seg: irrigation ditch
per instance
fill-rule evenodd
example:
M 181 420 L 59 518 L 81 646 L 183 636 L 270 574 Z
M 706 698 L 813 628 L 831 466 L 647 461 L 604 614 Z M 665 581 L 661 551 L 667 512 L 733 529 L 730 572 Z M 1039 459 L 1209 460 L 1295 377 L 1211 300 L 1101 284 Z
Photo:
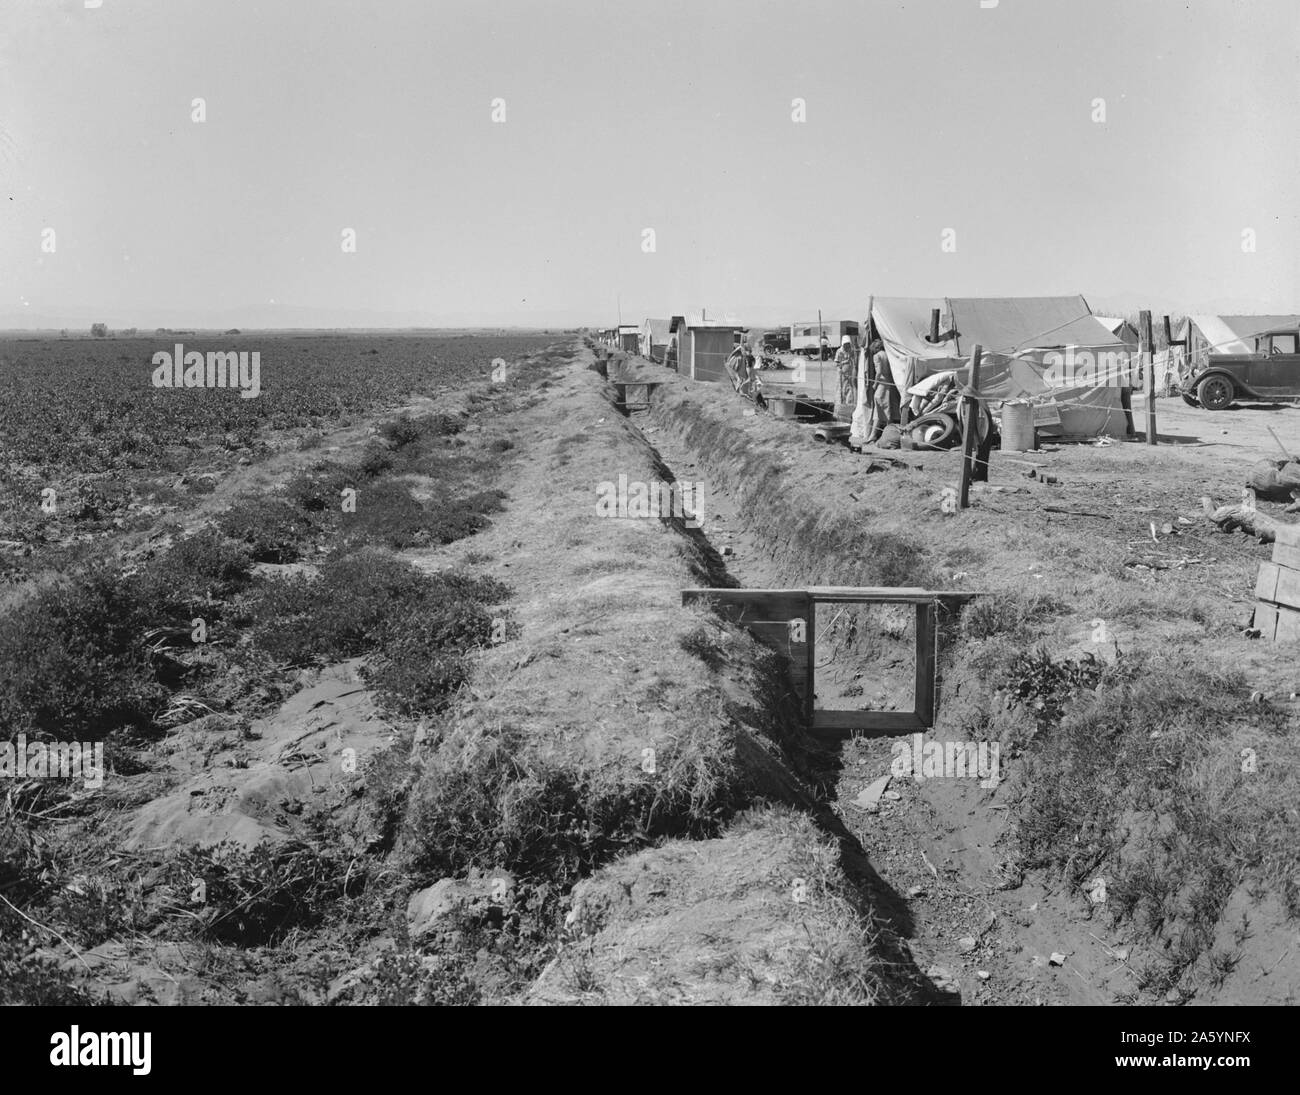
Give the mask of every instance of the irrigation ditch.
M 1016 813 L 1020 791 L 1007 776 L 1018 750 L 1008 742 L 995 778 L 897 778 L 899 753 L 922 750 L 906 736 L 815 741 L 801 753 L 799 771 L 813 793 L 809 816 L 837 842 L 845 869 L 860 881 L 875 927 L 925 980 L 928 998 L 968 1004 L 1114 1003 L 1154 989 L 1143 962 L 1165 946 L 1159 939 L 1146 954 L 1140 932 L 1099 915 L 1080 894 L 1048 872 L 1026 870 L 1017 846 Z M 949 454 L 929 454 L 891 468 L 864 490 L 863 459 L 814 442 L 799 427 L 753 413 L 752 405 L 647 363 L 614 359 L 607 363 L 607 398 L 617 398 L 616 382 L 652 383 L 648 406 L 624 409 L 625 421 L 645 440 L 668 483 L 692 485 L 708 501 L 694 542 L 709 559 L 714 585 L 775 589 L 821 586 L 969 587 L 962 546 L 943 533 L 938 497 Z M 818 616 L 817 703 L 844 708 L 907 709 L 911 690 L 912 641 L 907 618 L 876 605 Z M 981 641 L 1004 626 L 997 620 L 1007 593 L 1002 588 L 969 627 L 950 614 L 941 628 L 939 720 L 923 744 L 996 736 L 989 710 L 1004 701 L 992 691 L 995 677 L 1014 647 Z M 890 495 L 887 517 L 881 493 Z

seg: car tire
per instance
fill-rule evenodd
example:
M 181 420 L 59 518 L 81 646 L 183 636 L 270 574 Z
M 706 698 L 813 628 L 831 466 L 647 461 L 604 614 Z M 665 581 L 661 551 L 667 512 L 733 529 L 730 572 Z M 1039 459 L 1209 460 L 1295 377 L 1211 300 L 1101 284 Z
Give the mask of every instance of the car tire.
M 935 413 L 923 416 L 908 425 L 908 431 L 912 439 L 914 448 L 921 450 L 941 450 L 951 447 L 959 437 L 959 432 L 956 419 L 952 416 L 945 413 Z
M 1180 394 L 1183 401 L 1189 406 L 1195 408 L 1200 406 L 1200 403 L 1194 394 L 1183 392 Z
M 1204 379 L 1197 385 L 1197 396 L 1200 404 L 1208 410 L 1217 411 L 1226 409 L 1232 404 L 1235 394 L 1234 386 L 1226 377 L 1216 375 Z

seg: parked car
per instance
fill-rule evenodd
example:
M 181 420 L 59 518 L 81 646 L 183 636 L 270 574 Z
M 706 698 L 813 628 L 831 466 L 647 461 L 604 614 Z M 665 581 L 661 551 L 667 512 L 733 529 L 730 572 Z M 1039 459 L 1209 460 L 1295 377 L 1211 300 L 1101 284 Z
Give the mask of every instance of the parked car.
M 1210 354 L 1203 366 L 1195 370 L 1184 385 L 1181 394 L 1186 403 L 1210 410 L 1224 410 L 1237 400 L 1277 401 L 1300 399 L 1300 329 L 1290 327 L 1273 329 L 1256 335 L 1254 352 L 1246 354 Z

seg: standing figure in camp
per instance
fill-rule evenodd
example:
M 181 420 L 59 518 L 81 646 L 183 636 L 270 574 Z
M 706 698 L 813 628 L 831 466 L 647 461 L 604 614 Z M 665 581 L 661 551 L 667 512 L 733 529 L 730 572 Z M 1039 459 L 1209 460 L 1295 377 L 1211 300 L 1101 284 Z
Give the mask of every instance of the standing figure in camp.
M 839 397 L 838 402 L 842 404 L 852 404 L 856 402 L 856 363 L 850 336 L 844 335 L 835 357 L 835 362 L 839 375 Z
M 874 370 L 873 401 L 873 415 L 868 443 L 874 443 L 889 424 L 899 421 L 900 402 L 898 389 L 894 381 L 887 353 L 880 339 L 874 339 L 868 348 Z
M 734 389 L 748 399 L 759 401 L 759 383 L 753 349 L 747 342 L 741 342 L 735 346 L 725 365 Z

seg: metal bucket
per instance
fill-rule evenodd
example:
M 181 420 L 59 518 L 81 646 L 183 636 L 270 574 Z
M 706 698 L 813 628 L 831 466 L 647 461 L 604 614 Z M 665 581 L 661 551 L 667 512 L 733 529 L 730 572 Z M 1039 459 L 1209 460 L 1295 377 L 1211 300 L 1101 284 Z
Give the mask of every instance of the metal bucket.
M 1031 451 L 1036 448 L 1034 417 L 1034 409 L 1032 403 L 1016 401 L 1002 404 L 1001 435 L 1001 450 L 1018 452 Z

